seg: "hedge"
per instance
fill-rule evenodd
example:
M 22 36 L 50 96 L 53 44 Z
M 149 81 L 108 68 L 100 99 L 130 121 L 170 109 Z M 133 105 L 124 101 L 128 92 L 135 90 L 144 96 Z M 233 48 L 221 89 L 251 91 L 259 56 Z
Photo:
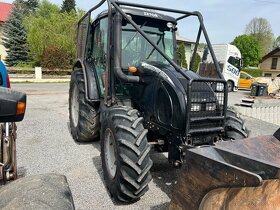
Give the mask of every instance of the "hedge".
M 261 77 L 263 74 L 263 70 L 259 69 L 246 68 L 241 70 L 249 74 L 253 77 Z

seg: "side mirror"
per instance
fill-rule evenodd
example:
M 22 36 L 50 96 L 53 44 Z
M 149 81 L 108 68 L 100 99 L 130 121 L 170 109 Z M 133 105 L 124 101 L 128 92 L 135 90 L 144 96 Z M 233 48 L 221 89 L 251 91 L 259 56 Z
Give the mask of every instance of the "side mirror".
M 243 69 L 243 59 L 241 59 L 240 62 L 240 70 Z
M 5 88 L 0 88 L 0 122 L 18 122 L 23 120 L 26 108 L 26 94 L 9 89 Z

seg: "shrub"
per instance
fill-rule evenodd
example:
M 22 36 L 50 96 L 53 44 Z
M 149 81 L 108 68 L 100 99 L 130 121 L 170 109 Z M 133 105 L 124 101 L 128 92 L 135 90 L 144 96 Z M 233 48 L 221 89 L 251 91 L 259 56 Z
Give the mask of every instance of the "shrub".
M 249 74 L 254 77 L 261 77 L 263 74 L 263 70 L 255 68 L 246 68 L 241 70 L 243 70 L 243 71 Z
M 193 65 L 193 68 L 191 70 L 195 72 L 197 72 L 199 65 L 201 61 L 201 58 L 199 54 L 197 53 L 196 53 Z
M 43 50 L 43 52 L 41 60 L 42 67 L 50 69 L 63 68 L 69 68 L 70 64 L 69 62 L 69 58 L 66 52 L 63 50 L 55 46 L 50 46 Z
M 29 67 L 30 68 L 35 67 L 35 63 L 33 62 L 21 62 L 13 66 L 16 67 Z

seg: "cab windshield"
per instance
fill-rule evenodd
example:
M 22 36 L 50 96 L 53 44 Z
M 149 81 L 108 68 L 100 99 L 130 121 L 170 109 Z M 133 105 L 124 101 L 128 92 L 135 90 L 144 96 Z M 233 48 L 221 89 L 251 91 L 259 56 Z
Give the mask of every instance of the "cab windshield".
M 126 68 L 130 66 L 136 66 L 140 64 L 140 62 L 147 61 L 153 61 L 160 62 L 165 64 L 169 64 L 168 62 L 140 33 L 136 31 L 132 25 L 128 23 L 124 23 L 122 29 L 122 67 Z M 152 22 L 145 20 L 140 21 L 134 20 L 139 26 L 154 43 L 164 52 L 172 59 L 174 58 L 173 51 L 174 53 L 173 37 L 173 33 L 171 29 L 167 27 L 167 22 L 161 23 Z

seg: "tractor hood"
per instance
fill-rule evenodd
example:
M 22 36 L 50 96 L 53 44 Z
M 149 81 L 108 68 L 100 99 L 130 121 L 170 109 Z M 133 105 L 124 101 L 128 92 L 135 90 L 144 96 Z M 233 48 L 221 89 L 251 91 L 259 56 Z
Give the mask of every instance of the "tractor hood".
M 198 79 L 202 78 L 200 76 L 192 71 L 188 70 L 185 70 L 185 74 L 190 80 L 189 80 L 187 79 L 182 75 L 178 72 L 176 71 L 174 67 L 170 65 L 164 64 L 161 62 L 143 62 L 138 66 L 139 72 L 140 74 L 147 75 L 160 78 L 165 81 L 172 86 L 178 88 L 186 95 L 188 91 L 190 82 L 191 79 L 192 80 Z M 191 92 L 191 96 L 192 102 L 204 103 L 207 102 L 214 102 L 216 101 L 216 97 L 212 87 L 207 83 L 205 82 L 194 82 L 193 84 L 192 82 Z

